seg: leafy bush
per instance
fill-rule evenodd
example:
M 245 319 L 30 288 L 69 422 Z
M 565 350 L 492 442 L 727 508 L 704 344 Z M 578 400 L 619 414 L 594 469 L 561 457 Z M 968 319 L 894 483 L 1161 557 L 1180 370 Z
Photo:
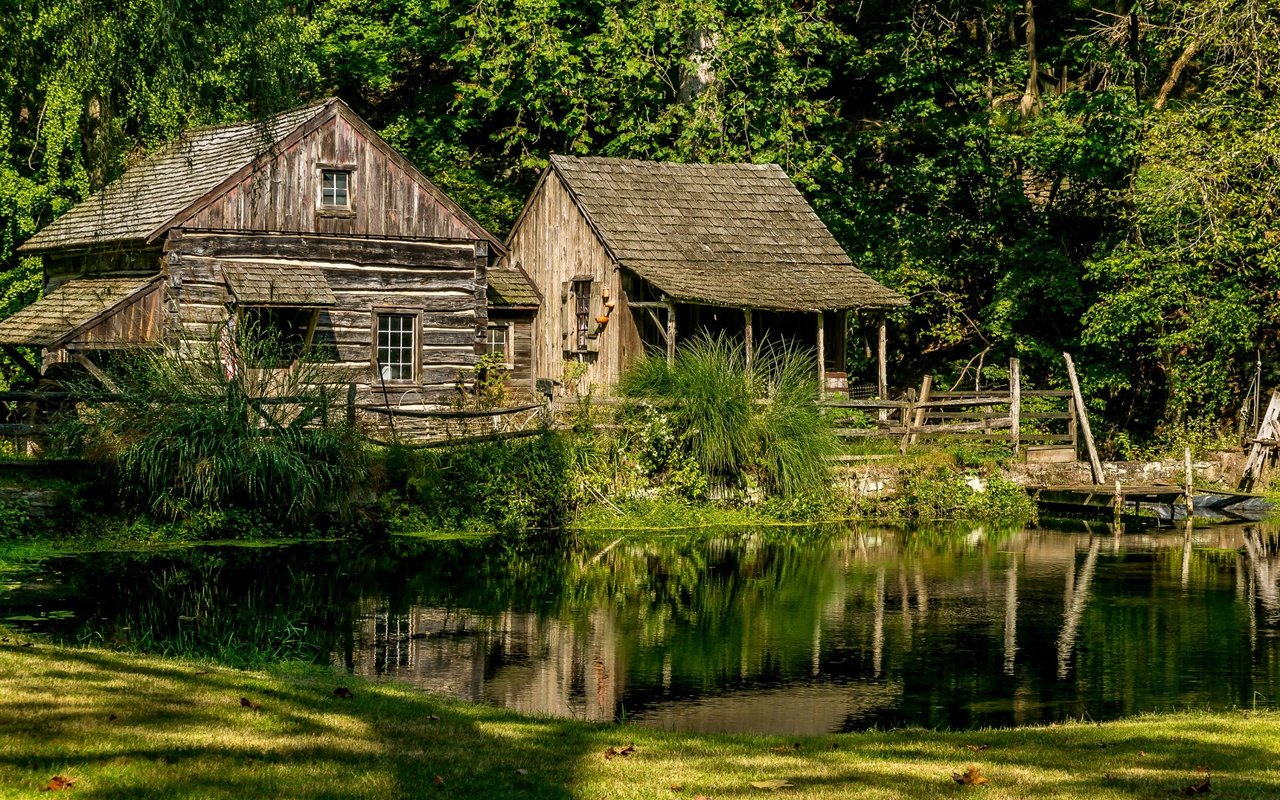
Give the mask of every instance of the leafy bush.
M 298 523 L 325 509 L 345 509 L 352 487 L 365 478 L 366 466 L 362 444 L 341 413 L 337 388 L 325 384 L 313 365 L 301 361 L 282 369 L 268 367 L 278 361 L 279 348 L 273 340 L 257 338 L 220 346 L 212 345 L 181 354 L 169 351 L 140 354 L 123 361 L 114 370 L 120 401 L 102 404 L 63 423 L 64 439 L 78 439 L 88 456 L 106 468 L 119 490 L 119 496 L 159 517 L 178 520 L 241 507 L 275 523 Z
M 502 531 L 558 527 L 565 521 L 572 499 L 572 458 L 565 436 L 546 430 L 533 438 L 473 443 L 446 448 L 412 451 L 404 447 L 388 448 L 386 459 L 390 488 L 401 494 L 410 505 L 408 517 L 414 524 L 449 529 L 496 529 Z
M 977 477 L 943 467 L 910 470 L 903 475 L 899 492 L 882 510 L 893 516 L 918 519 L 1021 520 L 1035 519 L 1035 505 L 1023 488 L 999 475 L 989 475 L 980 479 L 980 489 L 969 483 Z
M 787 496 L 823 488 L 830 482 L 826 458 L 840 449 L 830 425 L 818 414 L 816 368 L 809 354 L 795 347 L 764 344 L 751 368 L 747 368 L 742 344 L 726 335 L 702 335 L 681 346 L 670 366 L 662 356 L 643 359 L 625 373 L 618 387 L 624 396 L 654 404 L 669 418 L 679 444 L 707 474 L 740 482 L 745 474 L 754 474 L 766 490 Z

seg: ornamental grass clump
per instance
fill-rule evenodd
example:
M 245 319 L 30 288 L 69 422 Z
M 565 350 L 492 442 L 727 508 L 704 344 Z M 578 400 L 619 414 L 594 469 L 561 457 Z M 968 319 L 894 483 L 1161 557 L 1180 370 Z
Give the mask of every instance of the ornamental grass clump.
M 722 334 L 698 336 L 679 349 L 672 364 L 657 355 L 638 362 L 624 375 L 619 388 L 625 397 L 652 403 L 670 418 L 682 445 L 706 472 L 740 484 L 751 475 L 768 491 L 787 496 L 824 489 L 830 481 L 826 458 L 838 452 L 836 435 L 818 412 L 816 367 L 810 354 L 793 345 L 763 343 L 749 369 L 742 343 Z
M 113 369 L 118 401 L 99 404 L 81 416 L 85 451 L 115 478 L 122 499 L 158 517 L 175 520 L 214 511 L 241 507 L 276 523 L 301 523 L 323 510 L 345 511 L 351 488 L 366 477 L 364 447 L 344 416 L 339 387 L 324 383 L 315 363 L 282 359 L 279 344 L 269 337 L 245 337 L 239 343 L 215 343 L 186 352 L 160 351 L 133 356 Z

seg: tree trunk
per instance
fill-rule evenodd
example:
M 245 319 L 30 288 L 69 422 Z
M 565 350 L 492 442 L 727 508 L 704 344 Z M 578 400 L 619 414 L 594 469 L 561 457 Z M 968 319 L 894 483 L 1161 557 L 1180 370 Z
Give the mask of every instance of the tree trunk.
M 1025 90 L 1020 105 L 1020 112 L 1024 118 L 1032 116 L 1039 112 L 1041 101 L 1041 97 L 1039 85 L 1039 74 L 1038 57 L 1035 36 L 1034 0 L 1025 0 L 1025 29 L 1027 58 L 1029 71 Z
M 1154 109 L 1163 111 L 1171 93 L 1176 87 L 1181 75 L 1199 49 L 1196 41 L 1191 40 L 1173 65 L 1169 74 L 1162 86 L 1154 103 Z

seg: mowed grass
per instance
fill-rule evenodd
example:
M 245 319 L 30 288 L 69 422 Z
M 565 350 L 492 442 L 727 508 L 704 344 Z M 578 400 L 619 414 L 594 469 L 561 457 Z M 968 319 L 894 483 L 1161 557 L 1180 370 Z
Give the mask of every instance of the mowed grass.
M 1187 713 L 1146 716 L 1114 723 L 947 733 L 916 730 L 803 738 L 686 735 L 530 717 L 448 701 L 406 687 L 339 680 L 322 673 L 247 673 L 178 661 L 36 643 L 26 647 L 0 643 L 0 798 L 53 797 L 39 792 L 55 774 L 75 780 L 70 796 L 84 798 L 630 798 L 1010 798 L 1171 798 L 1204 781 L 1199 765 L 1212 769 L 1211 798 L 1280 798 L 1280 715 L 1269 712 Z M 975 764 L 992 783 L 985 787 L 957 785 L 950 774 Z M 635 743 L 634 755 L 605 759 L 605 749 Z M 793 784 L 775 792 L 750 785 L 768 779 Z M 334 697 L 338 685 L 353 689 L 353 699 Z M 242 708 L 242 696 L 262 708 Z

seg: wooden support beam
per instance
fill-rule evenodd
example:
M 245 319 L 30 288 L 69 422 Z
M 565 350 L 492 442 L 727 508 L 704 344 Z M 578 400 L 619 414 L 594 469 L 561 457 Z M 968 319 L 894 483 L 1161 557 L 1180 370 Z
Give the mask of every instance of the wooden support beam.
M 315 307 L 308 322 L 308 326 L 305 333 L 302 351 L 304 355 L 309 354 L 313 344 L 314 338 L 321 312 L 321 309 Z
M 1094 481 L 1098 484 L 1102 484 L 1105 478 L 1100 460 L 1098 456 L 1075 368 L 1070 354 L 1063 352 L 1076 410 L 1079 417 L 1080 427 L 1084 435 Z
M 77 351 L 74 355 L 75 360 L 79 363 L 96 379 L 109 391 L 113 393 L 119 393 L 119 388 L 109 376 L 104 372 L 82 352 Z
M 877 353 L 878 383 L 877 388 L 880 399 L 888 399 L 887 368 L 887 325 L 886 316 L 883 312 L 879 314 L 878 325 L 878 340 Z
M 674 300 L 666 300 L 667 309 L 666 332 L 667 361 L 669 367 L 674 364 L 676 348 L 676 304 Z
M 26 358 L 25 354 L 20 351 L 16 346 L 6 344 L 0 345 L 0 349 L 11 358 L 28 377 L 37 382 L 43 377 L 38 367 Z
M 910 435 L 908 442 L 909 446 L 916 444 L 918 437 L 918 431 L 913 429 L 919 429 L 923 424 L 926 417 L 926 410 L 921 405 L 929 402 L 932 385 L 932 376 L 927 374 L 922 378 L 922 382 L 919 395 L 911 424 L 913 430 Z
M 817 312 L 816 341 L 816 347 L 818 382 L 818 396 L 820 400 L 825 394 L 825 315 L 820 308 Z
M 1011 421 L 1010 438 L 1013 456 L 1016 460 L 1020 450 L 1021 393 L 1020 359 L 1016 358 L 1010 358 L 1009 367 L 1010 392 L 1009 413 Z
M 754 348 L 753 335 L 753 308 L 744 308 L 744 331 L 745 361 L 748 372 L 752 371 L 753 365 Z
M 1243 491 L 1249 491 L 1258 483 L 1265 464 L 1273 448 L 1266 441 L 1277 439 L 1277 423 L 1280 419 L 1280 391 L 1273 391 L 1268 405 L 1264 413 L 1244 467 L 1239 487 Z

